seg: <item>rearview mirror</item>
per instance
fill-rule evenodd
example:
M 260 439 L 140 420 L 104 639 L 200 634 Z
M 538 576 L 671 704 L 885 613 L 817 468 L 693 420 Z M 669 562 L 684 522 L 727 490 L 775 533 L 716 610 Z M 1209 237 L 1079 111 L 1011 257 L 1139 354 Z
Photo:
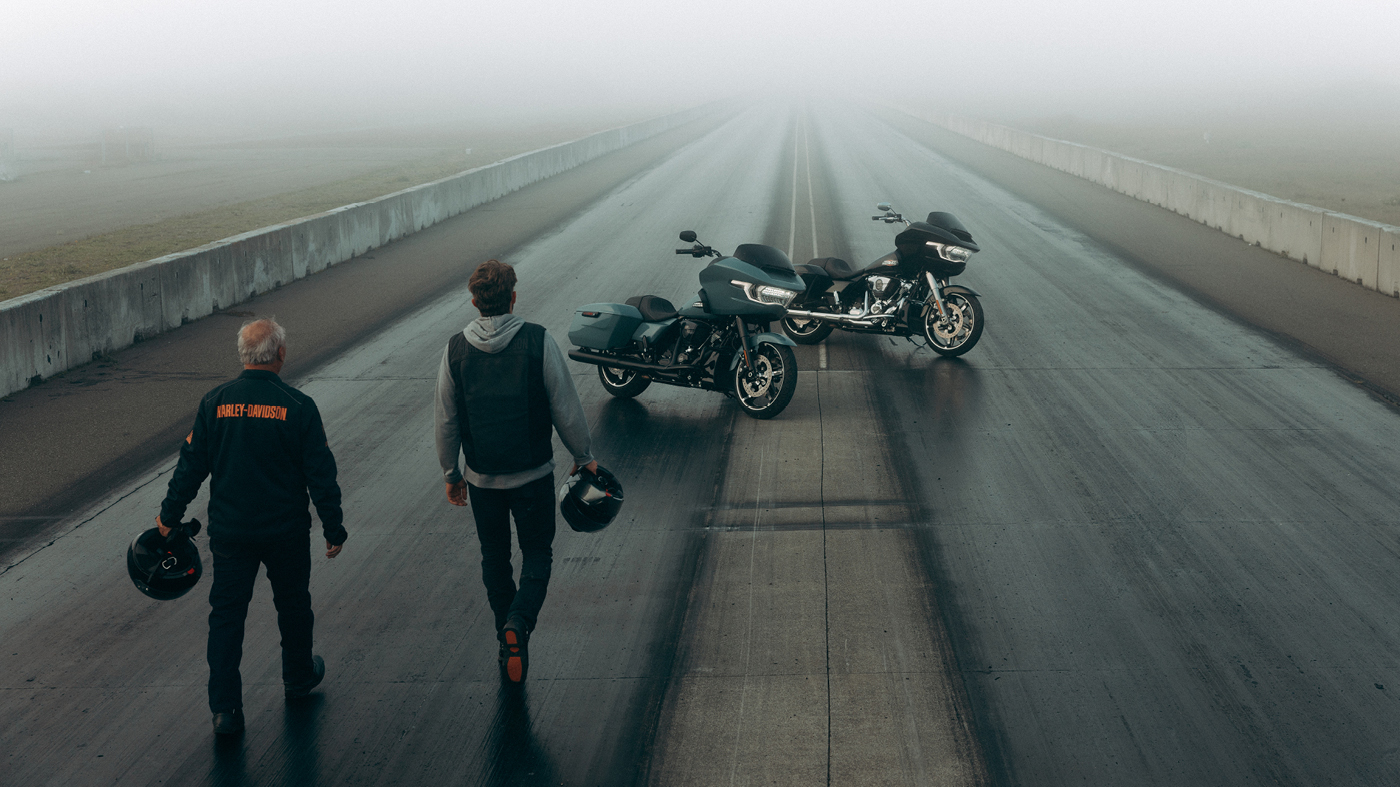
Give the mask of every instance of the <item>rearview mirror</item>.
M 876 210 L 888 212 L 892 211 L 892 207 L 890 203 L 886 202 L 881 202 L 876 205 Z
M 697 232 L 690 230 L 680 232 L 679 238 L 684 242 L 695 242 L 697 239 Z

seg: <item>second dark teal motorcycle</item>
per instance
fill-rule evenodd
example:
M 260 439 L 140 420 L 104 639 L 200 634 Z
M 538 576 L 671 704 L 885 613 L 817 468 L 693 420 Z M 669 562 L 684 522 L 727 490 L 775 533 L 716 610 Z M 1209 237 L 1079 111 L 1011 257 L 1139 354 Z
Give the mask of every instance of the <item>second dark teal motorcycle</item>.
M 577 347 L 569 352 L 570 359 L 599 366 L 599 377 L 606 391 L 617 397 L 636 397 L 653 382 L 718 391 L 734 398 L 746 414 L 759 419 L 773 418 L 788 405 L 796 389 L 797 371 L 791 338 L 770 330 L 770 323 L 783 317 L 788 304 L 805 288 L 787 255 L 773 247 L 756 244 L 739 245 L 732 255 L 724 255 L 699 242 L 695 231 L 681 232 L 681 240 L 695 245 L 675 252 L 697 258 L 715 257 L 699 274 L 701 288 L 695 302 L 679 310 L 664 298 L 651 295 L 636 296 L 623 303 L 595 303 L 578 308 L 567 338 Z

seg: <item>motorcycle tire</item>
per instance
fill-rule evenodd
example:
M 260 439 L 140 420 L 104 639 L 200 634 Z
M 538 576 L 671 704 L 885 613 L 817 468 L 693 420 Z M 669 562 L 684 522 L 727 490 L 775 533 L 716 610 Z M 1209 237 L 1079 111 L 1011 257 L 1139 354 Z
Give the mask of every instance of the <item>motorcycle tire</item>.
M 791 400 L 795 392 L 797 381 L 797 368 L 794 354 L 789 346 L 764 342 L 748 354 L 753 366 L 748 368 L 742 359 L 734 375 L 733 391 L 736 400 L 745 414 L 764 421 L 781 413 Z
M 929 306 L 924 313 L 923 326 L 925 336 L 931 349 L 944 357 L 955 357 L 963 355 L 975 346 L 983 332 L 984 322 L 983 311 L 979 300 L 974 296 L 951 292 L 944 300 L 955 316 L 946 323 L 941 320 L 936 306 Z
M 625 369 L 600 365 L 598 369 L 600 380 L 605 390 L 614 397 L 623 398 L 633 398 L 645 390 L 651 383 L 651 379 L 634 370 Z
M 814 319 L 803 320 L 785 316 L 781 322 L 784 333 L 795 342 L 802 345 L 815 345 L 826 339 L 832 332 L 835 326 L 830 323 Z

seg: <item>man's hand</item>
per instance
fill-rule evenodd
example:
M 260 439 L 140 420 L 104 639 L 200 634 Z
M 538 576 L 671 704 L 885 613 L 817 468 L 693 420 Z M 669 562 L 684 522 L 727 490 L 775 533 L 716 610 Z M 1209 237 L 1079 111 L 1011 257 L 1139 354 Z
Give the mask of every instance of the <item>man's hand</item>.
M 596 460 L 594 460 L 583 467 L 593 473 L 597 474 L 598 464 Z M 578 464 L 573 464 L 569 473 L 569 477 L 575 475 L 580 468 Z
M 160 534 L 163 538 L 169 536 L 172 530 L 171 528 L 165 526 L 161 521 L 159 515 L 156 518 L 156 525 Z
M 461 506 L 467 505 L 467 486 L 466 481 L 462 480 L 455 483 L 450 483 L 446 484 L 446 494 L 449 501 L 452 505 Z
M 328 559 L 335 558 L 341 551 L 343 547 L 343 544 L 339 545 L 333 545 L 328 542 L 326 543 L 327 549 L 326 556 Z

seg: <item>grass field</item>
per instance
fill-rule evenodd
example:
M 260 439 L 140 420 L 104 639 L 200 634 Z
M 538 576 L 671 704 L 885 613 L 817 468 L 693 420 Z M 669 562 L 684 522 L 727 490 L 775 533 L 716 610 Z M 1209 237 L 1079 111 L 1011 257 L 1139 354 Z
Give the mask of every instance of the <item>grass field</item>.
M 170 160 L 93 172 L 83 150 L 68 152 L 69 159 L 0 186 L 0 201 L 15 205 L 9 220 L 32 237 L 87 236 L 53 245 L 7 253 L 0 260 L 0 301 L 48 287 L 194 247 L 237 234 L 370 199 L 634 120 L 626 117 L 618 122 L 563 124 L 496 130 L 365 131 L 182 148 L 167 155 Z M 251 195 L 251 199 L 220 200 L 221 195 Z
M 1211 120 L 1197 119 L 1189 126 L 1177 122 L 1120 124 L 1066 117 L 1013 121 L 1005 124 L 1050 137 L 1086 144 L 1190 172 L 1269 195 L 1393 225 L 1400 225 L 1400 124 L 1375 122 L 1353 125 L 1340 121 L 1332 124 L 1222 116 Z

